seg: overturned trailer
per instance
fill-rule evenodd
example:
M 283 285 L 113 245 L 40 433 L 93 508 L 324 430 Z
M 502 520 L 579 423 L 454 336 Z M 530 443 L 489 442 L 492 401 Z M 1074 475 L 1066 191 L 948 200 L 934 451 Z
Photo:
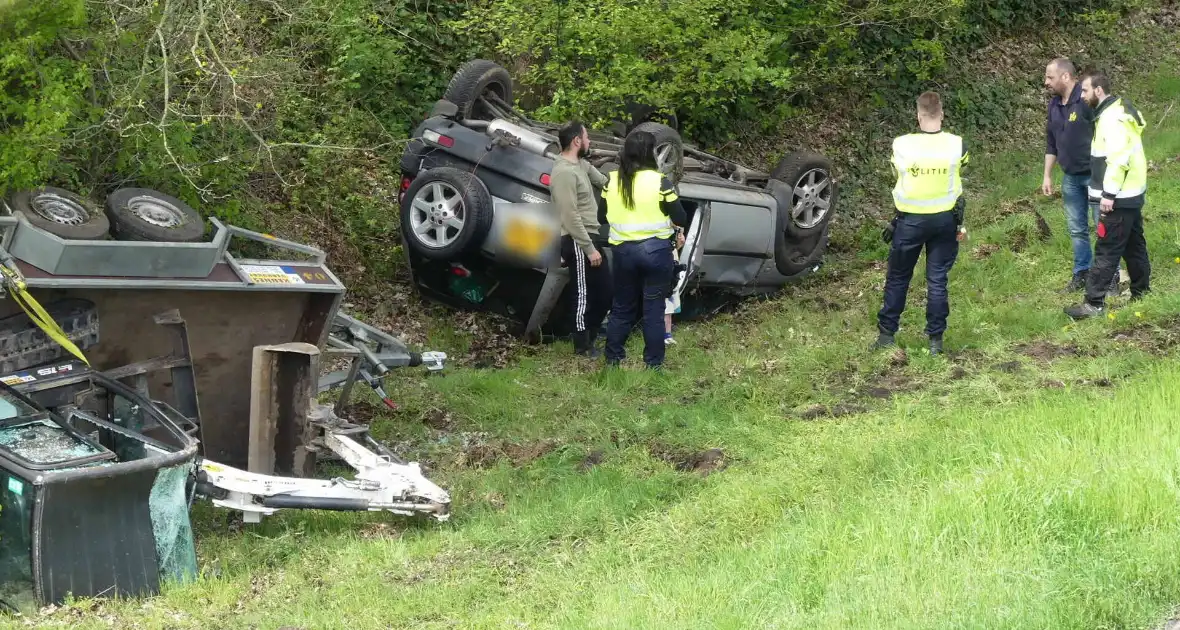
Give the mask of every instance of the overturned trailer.
M 393 367 L 412 366 L 441 369 L 445 354 L 412 352 L 394 338 L 339 312 L 345 289 L 319 249 L 224 224 L 212 217 L 213 236 L 206 243 L 66 239 L 36 226 L 18 210 L 0 218 L 0 268 L 12 299 L 0 300 L 0 550 L 0 604 L 16 610 L 62 601 L 66 596 L 145 595 L 157 592 L 162 580 L 191 578 L 197 568 L 187 508 L 196 496 L 244 513 L 248 523 L 284 508 L 425 513 L 444 521 L 449 512 L 449 495 L 423 477 L 417 465 L 403 462 L 360 427 L 338 416 L 350 388 L 359 378 L 380 391 L 380 376 Z M 312 478 L 316 455 L 341 458 L 358 471 L 356 480 Z M 238 258 L 229 251 L 233 239 L 286 251 L 283 258 Z M 344 370 L 319 376 L 319 355 L 349 358 Z M 345 390 L 336 406 L 316 404 L 314 396 L 334 387 Z

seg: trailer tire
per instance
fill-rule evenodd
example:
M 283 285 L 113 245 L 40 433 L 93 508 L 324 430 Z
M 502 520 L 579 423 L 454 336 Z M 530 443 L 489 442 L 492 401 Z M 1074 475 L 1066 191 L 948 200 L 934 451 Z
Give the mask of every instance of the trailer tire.
M 489 191 L 481 180 L 469 172 L 450 167 L 440 167 L 424 171 L 417 176 L 406 191 L 405 201 L 400 208 L 400 222 L 404 240 L 419 255 L 432 260 L 452 260 L 466 251 L 480 246 L 491 228 L 493 217 L 493 202 Z M 453 208 L 447 203 L 455 199 L 459 201 Z M 426 240 L 426 232 L 432 232 L 434 238 Z M 447 226 L 455 229 L 456 233 L 452 236 Z M 458 227 L 454 226 L 453 219 L 458 219 Z
M 71 191 L 54 187 L 44 187 L 36 189 L 16 192 L 9 200 L 12 210 L 22 212 L 30 224 L 61 238 L 71 240 L 108 240 L 110 225 L 108 218 L 93 202 Z
M 513 104 L 513 83 L 510 75 L 506 69 L 492 61 L 481 59 L 473 59 L 461 65 L 452 78 L 444 94 L 444 99 L 458 106 L 460 119 L 493 120 L 494 116 L 479 105 L 478 99 L 489 91 L 509 105 Z
M 118 241 L 199 242 L 204 241 L 205 221 L 198 212 L 179 199 L 150 189 L 138 188 L 123 188 L 115 191 L 107 197 L 106 208 L 112 227 L 112 232 Z
M 654 122 L 644 122 L 633 128 L 632 132 L 645 132 L 650 133 L 654 136 L 657 162 L 663 161 L 659 170 L 674 183 L 679 183 L 683 173 L 684 143 L 679 133 L 673 128 L 665 124 Z M 666 151 L 666 158 L 660 155 Z
M 771 178 L 785 185 L 787 192 L 779 202 L 784 211 L 781 228 L 794 237 L 800 239 L 822 233 L 833 215 L 838 198 L 838 187 L 832 177 L 832 162 L 825 157 L 811 152 L 800 151 L 787 154 L 772 171 Z

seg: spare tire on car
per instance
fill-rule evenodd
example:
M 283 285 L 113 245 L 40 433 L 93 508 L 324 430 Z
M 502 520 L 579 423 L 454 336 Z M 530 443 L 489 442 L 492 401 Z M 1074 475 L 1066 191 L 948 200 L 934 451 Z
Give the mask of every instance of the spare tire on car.
M 644 132 L 651 133 L 655 139 L 655 147 L 658 169 L 674 183 L 678 183 L 683 173 L 684 144 L 680 134 L 673 128 L 657 122 L 644 122 L 633 128 L 631 133 L 638 132 Z
M 408 247 L 425 258 L 436 260 L 451 260 L 468 250 L 481 246 L 491 227 L 493 218 L 493 204 L 491 195 L 482 181 L 469 172 L 449 167 L 442 167 L 425 170 L 417 176 L 407 190 L 400 209 L 401 229 Z
M 106 198 L 106 210 L 112 226 L 112 232 L 118 240 L 135 241 L 183 242 L 200 242 L 204 240 L 205 225 L 202 216 L 195 210 L 177 198 L 157 191 L 143 188 L 123 188 L 113 192 Z
M 70 191 L 54 187 L 44 187 L 13 194 L 9 200 L 12 211 L 20 211 L 32 225 L 61 238 L 71 240 L 108 240 L 110 224 L 108 219 L 92 201 Z
M 491 120 L 497 117 L 478 102 L 480 98 L 494 96 L 510 106 L 513 102 L 511 77 L 506 69 L 492 61 L 480 59 L 474 59 L 463 64 L 453 76 L 444 94 L 444 99 L 458 106 L 460 119 Z
M 837 186 L 832 177 L 832 164 L 825 156 L 800 150 L 792 153 L 783 158 L 771 173 L 771 178 L 785 184 L 790 190 L 778 200 L 787 210 L 784 217 L 783 226 L 788 233 L 796 238 L 805 238 L 822 232 L 830 221 L 837 198 Z

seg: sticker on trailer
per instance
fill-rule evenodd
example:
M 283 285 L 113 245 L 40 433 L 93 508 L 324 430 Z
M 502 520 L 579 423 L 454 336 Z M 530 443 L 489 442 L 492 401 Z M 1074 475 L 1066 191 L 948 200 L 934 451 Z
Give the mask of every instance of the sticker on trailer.
M 292 267 L 272 265 L 241 265 L 241 269 L 254 284 L 304 284 L 304 280 Z
M 22 384 L 32 382 L 37 380 L 35 377 L 27 373 L 18 373 L 0 378 L 0 382 L 11 386 L 12 385 Z

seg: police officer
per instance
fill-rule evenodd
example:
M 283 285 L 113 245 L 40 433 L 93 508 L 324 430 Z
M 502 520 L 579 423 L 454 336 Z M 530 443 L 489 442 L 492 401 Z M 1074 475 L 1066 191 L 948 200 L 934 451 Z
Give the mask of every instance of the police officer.
M 614 295 L 608 322 L 605 354 L 608 365 L 618 365 L 625 357 L 624 344 L 637 321 L 643 319 L 644 361 L 648 368 L 661 368 L 665 357 L 664 320 L 665 301 L 671 290 L 675 267 L 672 238 L 677 226 L 686 227 L 686 214 L 671 182 L 658 171 L 654 135 L 637 130 L 627 136 L 621 153 L 619 169 L 611 173 L 601 195 L 605 201 L 610 243 L 613 251 Z
M 1151 268 L 1144 234 L 1142 213 L 1147 185 L 1147 165 L 1141 138 L 1145 125 L 1143 117 L 1126 99 L 1112 94 L 1109 78 L 1101 73 L 1087 75 L 1082 84 L 1082 96 L 1095 110 L 1096 119 L 1094 136 L 1091 147 L 1091 177 L 1089 187 L 1089 201 L 1100 209 L 1094 265 L 1087 278 L 1085 302 L 1064 309 L 1072 319 L 1082 319 L 1104 313 L 1106 289 L 1117 272 L 1120 259 L 1125 259 L 1130 277 L 1132 301 L 1138 300 L 1149 291 Z
M 917 115 L 920 131 L 894 139 L 892 162 L 897 178 L 893 196 L 897 212 L 892 224 L 884 303 L 878 314 L 879 337 L 873 348 L 893 347 L 914 267 L 925 247 L 927 286 L 926 331 L 932 355 L 940 353 L 949 310 L 948 275 L 957 257 L 963 216 L 962 185 L 959 171 L 969 158 L 962 137 L 942 131 L 943 110 L 939 93 L 927 91 L 917 99 Z

